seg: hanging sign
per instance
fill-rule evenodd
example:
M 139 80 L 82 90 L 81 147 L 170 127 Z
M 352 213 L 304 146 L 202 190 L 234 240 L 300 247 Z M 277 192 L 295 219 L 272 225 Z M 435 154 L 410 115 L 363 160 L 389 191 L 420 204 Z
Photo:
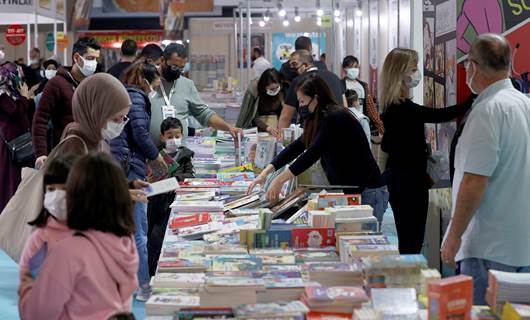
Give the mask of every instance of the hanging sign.
M 16 14 L 25 13 L 34 13 L 35 9 L 34 2 L 34 0 L 17 0 L 19 1 L 11 0 L 3 0 L 1 1 L 0 2 L 0 13 L 18 13 Z
M 330 28 L 332 27 L 332 23 L 333 19 L 331 15 L 323 15 L 321 18 L 321 26 L 324 28 Z
M 55 43 L 54 34 L 52 32 L 48 32 L 46 36 L 46 46 L 47 50 L 51 52 L 52 51 L 54 50 Z
M 10 25 L 7 29 L 5 35 L 6 42 L 13 46 L 18 46 L 22 44 L 26 39 L 27 34 L 25 29 L 22 25 L 14 24 L 15 25 Z

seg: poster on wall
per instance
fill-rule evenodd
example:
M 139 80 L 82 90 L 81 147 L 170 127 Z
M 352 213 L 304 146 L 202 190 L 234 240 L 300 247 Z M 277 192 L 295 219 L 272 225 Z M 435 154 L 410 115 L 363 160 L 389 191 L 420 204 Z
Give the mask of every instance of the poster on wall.
M 280 70 L 282 64 L 288 61 L 289 57 L 295 50 L 294 44 L 296 39 L 301 36 L 306 36 L 310 38 L 312 42 L 313 54 L 312 52 L 314 58 L 318 59 L 321 53 L 324 53 L 326 46 L 326 33 L 284 33 L 276 32 L 272 34 L 272 64 L 275 69 Z
M 424 55 L 423 59 L 426 72 L 427 71 L 433 71 L 434 61 L 433 54 L 434 56 L 434 18 L 426 17 L 423 23 L 423 35 L 424 43 L 423 41 Z
M 452 39 L 445 43 L 445 76 L 446 84 L 445 82 L 446 101 L 446 105 L 451 106 L 457 104 L 456 87 L 456 51 L 456 39 Z
M 370 81 L 369 86 L 370 90 L 375 97 L 377 97 L 378 73 L 378 49 L 379 27 L 379 2 L 375 0 L 369 1 L 369 53 L 370 75 Z
M 261 34 L 252 34 L 251 37 L 251 48 L 256 48 L 256 47 L 260 48 L 264 53 L 265 51 L 265 36 L 262 32 Z M 247 55 L 248 45 L 247 40 L 247 36 L 245 33 L 243 36 L 243 68 L 247 68 L 247 60 L 248 62 Z M 237 64 L 238 68 L 241 68 L 241 64 L 240 41 L 240 34 L 238 34 L 237 39 L 238 56 L 238 60 Z
M 530 72 L 530 46 L 527 39 L 530 35 L 530 8 L 521 1 L 490 0 L 486 1 L 466 0 L 457 0 L 457 35 L 456 39 L 457 43 L 457 56 L 458 62 L 462 63 L 470 49 L 471 44 L 478 35 L 486 33 L 492 33 L 503 34 L 511 44 L 513 52 L 512 71 L 512 75 L 522 91 L 528 93 L 529 91 L 528 73 Z M 469 94 L 469 90 L 464 82 L 460 81 L 457 85 L 457 94 L 459 102 L 465 100 Z M 465 71 L 462 65 L 460 64 L 457 73 L 457 78 L 461 78 L 465 77 Z

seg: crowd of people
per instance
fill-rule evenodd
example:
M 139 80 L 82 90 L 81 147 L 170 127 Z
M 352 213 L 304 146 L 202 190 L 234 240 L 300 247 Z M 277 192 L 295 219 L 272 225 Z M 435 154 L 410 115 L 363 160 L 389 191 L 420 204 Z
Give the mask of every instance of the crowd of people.
M 304 128 L 303 135 L 280 152 L 255 180 L 249 190 L 264 183 L 269 174 L 283 167 L 288 167 L 272 181 L 266 195 L 271 202 L 277 200 L 283 185 L 319 162 L 330 184 L 344 186 L 345 192 L 362 194 L 363 203 L 371 205 L 380 225 L 390 202 L 395 217 L 400 254 L 416 254 L 422 251 L 429 200 L 428 190 L 432 185 L 427 166 L 429 152 L 423 125 L 462 119 L 452 150 L 454 212 L 441 252 L 443 262 L 453 265 L 458 261 L 460 272 L 474 276 L 475 303 L 483 303 L 488 269 L 530 272 L 530 255 L 524 246 L 530 242 L 529 198 L 525 194 L 530 175 L 530 99 L 514 89 L 510 81 L 511 50 L 508 41 L 501 36 L 486 33 L 476 40 L 466 61 L 467 84 L 474 94 L 462 104 L 438 109 L 418 105 L 412 101 L 411 90 L 422 80 L 417 51 L 397 47 L 386 56 L 380 79 L 380 98 L 375 97 L 360 77 L 359 59 L 352 56 L 344 57 L 341 78 L 327 69 L 325 64 L 313 58 L 311 40 L 305 36 L 296 39 L 295 50 L 280 70 L 272 69 L 259 48 L 253 51 L 256 78 L 249 83 L 236 126 L 227 123 L 202 101 L 193 81 L 183 75 L 188 62 L 186 46 L 175 43 L 162 48 L 155 44 L 146 45 L 139 53 L 134 40 L 123 41 L 121 60 L 106 72 L 97 72 L 101 47 L 93 38 L 81 37 L 73 46 L 71 67 L 61 66 L 53 59 L 42 61 L 34 49 L 28 67 L 5 61 L 0 66 L 0 133 L 6 144 L 0 150 L 0 169 L 5 182 L 0 186 L 0 210 L 4 210 L 21 181 L 21 167 L 36 167 L 43 176 L 42 185 L 33 187 L 43 189 L 42 211 L 29 222 L 35 229 L 29 238 L 20 258 L 20 311 L 23 318 L 105 318 L 131 312 L 131 297 L 144 301 L 150 296 L 149 280 L 155 271 L 172 200 L 169 194 L 156 196 L 147 201 L 145 190 L 149 183 L 173 176 L 180 181 L 193 176 L 192 151 L 185 147 L 186 137 L 193 134 L 188 118 L 193 117 L 202 125 L 229 132 L 235 138 L 246 128 L 254 126 L 281 140 L 283 129 L 296 122 Z M 28 136 L 34 147 L 34 157 L 20 160 L 7 146 L 8 141 Z M 381 148 L 389 155 L 386 165 L 380 169 L 371 149 L 373 135 L 382 136 Z M 39 80 L 30 79 L 31 70 L 38 70 Z

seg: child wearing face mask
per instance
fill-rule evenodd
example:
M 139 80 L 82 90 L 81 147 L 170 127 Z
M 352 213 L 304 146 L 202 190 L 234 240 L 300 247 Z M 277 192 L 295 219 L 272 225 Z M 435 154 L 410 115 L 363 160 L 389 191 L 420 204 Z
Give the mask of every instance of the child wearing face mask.
M 194 177 L 194 170 L 192 162 L 193 151 L 182 145 L 182 123 L 177 118 L 169 117 L 162 122 L 160 130 L 161 134 L 160 138 L 164 145 L 160 148 L 160 153 L 167 165 L 167 169 L 162 171 L 153 166 L 149 167 L 148 181 L 152 182 L 161 180 L 170 177 L 176 177 L 180 182 L 185 179 Z M 170 213 L 169 207 L 174 200 L 175 195 L 173 192 L 159 195 L 149 198 L 149 204 L 147 213 L 148 223 L 147 241 L 149 272 L 152 277 L 155 274 Z
M 44 198 L 43 209 L 37 218 L 28 224 L 36 228 L 26 244 L 21 256 L 20 265 L 20 272 L 21 280 L 24 275 L 30 273 L 35 279 L 38 274 L 38 269 L 42 264 L 46 255 L 50 252 L 59 241 L 72 233 L 66 224 L 66 197 L 65 184 L 69 173 L 75 161 L 80 156 L 73 154 L 69 154 L 64 156 L 59 156 L 52 161 L 48 166 L 44 174 Z

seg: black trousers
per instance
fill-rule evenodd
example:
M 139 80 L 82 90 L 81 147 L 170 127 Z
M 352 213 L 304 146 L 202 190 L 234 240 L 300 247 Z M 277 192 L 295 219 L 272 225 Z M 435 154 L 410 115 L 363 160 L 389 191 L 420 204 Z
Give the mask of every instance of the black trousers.
M 387 169 L 384 175 L 389 191 L 389 199 L 394 215 L 399 242 L 399 250 L 401 254 L 420 254 L 424 239 L 429 197 L 428 193 L 429 187 L 426 172 L 425 170 L 411 170 Z
M 149 272 L 150 276 L 154 276 L 155 275 L 166 231 L 171 210 L 169 207 L 175 198 L 175 193 L 168 193 L 155 196 L 149 199 L 147 218 L 148 216 L 148 230 L 147 234 L 148 240 L 147 244 Z

